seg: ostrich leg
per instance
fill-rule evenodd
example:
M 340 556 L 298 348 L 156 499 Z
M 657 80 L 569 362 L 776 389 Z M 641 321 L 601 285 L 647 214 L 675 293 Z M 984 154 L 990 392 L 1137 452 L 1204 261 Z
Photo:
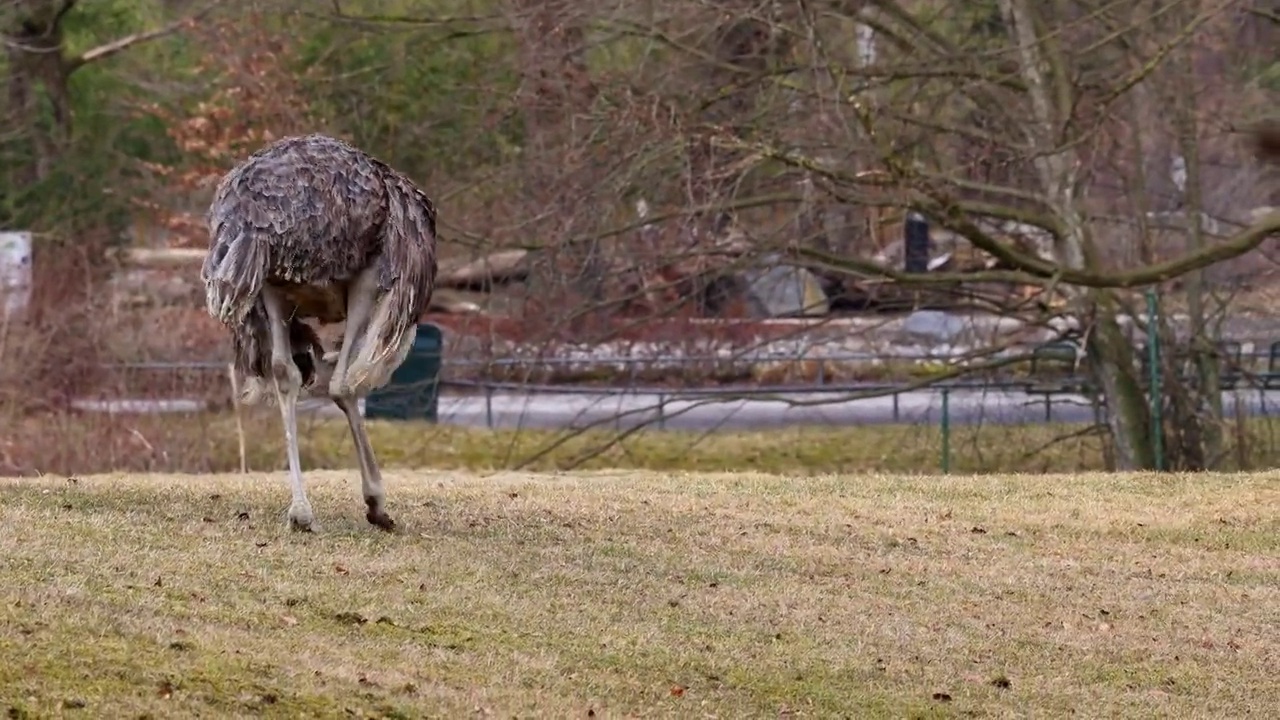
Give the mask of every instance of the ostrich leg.
M 367 509 L 366 517 L 369 523 L 384 530 L 391 531 L 395 529 L 394 520 L 387 514 L 382 479 L 355 397 L 333 397 L 334 402 L 343 412 L 347 419 L 356 450 L 362 478 L 362 490 Z
M 361 473 L 363 498 L 367 508 L 366 519 L 372 524 L 387 531 L 394 530 L 395 523 L 386 512 L 385 494 L 379 469 L 359 411 L 355 390 L 347 381 L 346 376 L 351 355 L 357 352 L 362 337 L 366 332 L 376 304 L 377 276 L 373 267 L 361 272 L 348 288 L 347 311 L 343 339 L 329 385 L 330 397 L 346 416 L 356 451 Z
M 330 397 L 352 397 L 352 393 L 346 378 L 349 362 L 358 344 L 357 339 L 364 335 L 374 310 L 378 286 L 377 271 L 373 268 L 365 268 L 351 283 L 347 291 L 347 314 L 344 326 L 344 334 L 329 386 Z
M 302 381 L 301 374 L 294 362 L 288 336 L 289 318 L 286 314 L 284 300 L 269 286 L 263 288 L 262 295 L 270 329 L 272 370 L 277 401 L 280 408 L 284 427 L 292 496 L 291 504 L 288 511 L 289 524 L 295 530 L 315 532 L 319 530 L 314 518 L 314 513 L 305 491 L 301 468 L 297 431 L 297 403 Z

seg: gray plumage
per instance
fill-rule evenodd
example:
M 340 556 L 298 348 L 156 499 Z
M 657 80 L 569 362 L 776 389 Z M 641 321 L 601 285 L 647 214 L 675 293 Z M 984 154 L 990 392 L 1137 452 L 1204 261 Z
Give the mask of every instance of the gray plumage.
M 348 418 L 360 462 L 369 522 L 389 530 L 394 524 L 386 514 L 380 478 L 355 400 L 385 383 L 404 359 L 415 337 L 418 318 L 428 307 L 436 276 L 436 211 L 430 200 L 404 175 L 349 144 L 322 134 L 283 138 L 253 154 L 222 178 L 209 210 L 210 249 L 201 270 L 208 312 L 230 330 L 236 371 L 246 379 L 242 402 L 253 403 L 273 393 L 283 415 L 294 497 L 288 517 L 295 528 L 314 529 L 314 517 L 302 486 L 296 434 L 296 404 L 300 391 L 322 385 Z M 343 340 L 336 352 L 326 353 L 317 334 L 305 321 L 345 323 Z

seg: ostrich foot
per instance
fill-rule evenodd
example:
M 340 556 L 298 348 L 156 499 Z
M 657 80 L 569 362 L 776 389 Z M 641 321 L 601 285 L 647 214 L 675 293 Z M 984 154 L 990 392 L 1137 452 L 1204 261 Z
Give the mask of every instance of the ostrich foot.
M 379 497 L 372 497 L 365 497 L 365 501 L 368 508 L 366 518 L 369 523 L 387 532 L 393 532 L 396 527 L 394 520 L 386 513 L 384 506 L 384 500 Z
M 314 513 L 309 504 L 298 505 L 298 503 L 290 506 L 288 513 L 288 524 L 291 530 L 298 532 L 318 533 L 321 529 L 315 518 Z

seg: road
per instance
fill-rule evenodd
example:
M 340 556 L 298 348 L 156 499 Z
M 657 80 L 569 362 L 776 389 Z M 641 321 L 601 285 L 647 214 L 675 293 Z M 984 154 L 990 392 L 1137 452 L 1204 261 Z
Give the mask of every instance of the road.
M 843 426 L 882 424 L 939 424 L 942 416 L 942 393 L 937 390 L 917 390 L 893 396 L 851 399 L 832 393 L 790 393 L 776 399 L 744 398 L 724 395 L 695 399 L 649 392 L 618 394 L 552 392 L 534 393 L 499 392 L 492 395 L 441 395 L 438 414 L 439 423 L 464 426 L 508 428 L 567 428 L 602 427 L 624 429 L 643 424 L 673 430 L 760 429 L 802 425 Z M 1081 395 L 1031 396 L 1022 391 L 954 389 L 948 393 L 948 413 L 951 424 L 1004 424 L 1038 422 L 1089 422 L 1094 413 Z M 112 412 L 190 412 L 200 410 L 199 402 L 187 400 L 155 401 L 75 401 L 79 409 Z M 1224 392 L 1224 406 L 1231 416 L 1241 409 L 1248 415 L 1280 414 L 1280 389 L 1271 391 L 1241 391 L 1238 396 Z M 300 402 L 300 411 L 339 416 L 337 409 L 326 400 L 311 399 Z
M 939 424 L 942 416 L 942 393 L 935 391 L 913 391 L 894 396 L 848 400 L 829 393 L 793 393 L 779 400 L 716 398 L 686 401 L 652 393 L 609 396 L 572 393 L 536 394 L 496 394 L 487 400 L 482 396 L 442 396 L 439 408 L 440 423 L 481 427 L 561 428 L 599 426 L 623 429 L 644 423 L 663 428 L 704 431 L 718 428 L 759 429 L 800 425 L 850 426 L 876 424 Z M 1090 422 L 1094 413 L 1083 396 L 1032 396 L 1020 391 L 951 390 L 948 399 L 948 413 L 951 424 L 1001 424 L 1051 421 L 1060 422 Z M 1280 390 L 1241 392 L 1238 404 L 1234 396 L 1224 393 L 1224 406 L 1232 416 L 1239 409 L 1250 415 L 1262 414 L 1264 405 L 1268 414 L 1280 414 Z

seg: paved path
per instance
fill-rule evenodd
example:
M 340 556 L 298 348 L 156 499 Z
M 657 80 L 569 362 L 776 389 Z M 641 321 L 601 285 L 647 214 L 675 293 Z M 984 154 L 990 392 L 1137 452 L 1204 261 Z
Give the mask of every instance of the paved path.
M 610 395 L 591 393 L 496 393 L 487 398 L 483 395 L 442 395 L 439 407 L 440 423 L 477 427 L 581 428 L 594 426 L 623 429 L 643 424 L 670 429 L 706 431 L 719 428 L 752 429 L 801 425 L 842 426 L 877 424 L 939 424 L 942 416 L 942 393 L 937 390 L 919 390 L 892 396 L 852 399 L 833 393 L 791 393 L 773 400 L 722 395 L 690 400 L 651 392 Z M 1089 422 L 1094 414 L 1082 395 L 1032 396 L 1018 390 L 951 390 L 948 395 L 949 417 L 953 425 L 1043 422 Z M 76 402 L 81 409 L 126 412 L 189 412 L 201 409 L 196 401 L 175 400 L 158 402 L 120 400 L 94 403 Z M 1241 409 L 1248 415 L 1280 414 L 1280 390 L 1261 392 L 1256 390 L 1224 395 L 1224 404 L 1230 415 Z M 328 400 L 304 400 L 299 407 L 303 411 L 341 416 Z
M 627 428 L 643 422 L 670 429 L 705 430 L 720 428 L 748 429 L 805 425 L 845 426 L 875 424 L 938 424 L 942 416 L 942 393 L 935 391 L 915 391 L 892 396 L 848 400 L 829 393 L 794 393 L 777 400 L 719 397 L 697 400 L 676 399 L 651 393 L 609 396 L 568 393 L 526 395 L 520 394 L 496 394 L 489 400 L 482 396 L 445 396 L 440 399 L 439 422 L 470 426 L 559 428 L 597 426 Z M 1020 391 L 952 390 L 948 398 L 949 418 L 953 424 L 1054 422 L 1089 422 L 1095 415 L 1083 396 L 1032 396 Z M 1239 409 L 1250 415 L 1261 414 L 1264 404 L 1268 413 L 1280 415 L 1280 391 L 1240 393 Z M 1233 415 L 1237 410 L 1235 397 L 1224 393 L 1225 408 Z

